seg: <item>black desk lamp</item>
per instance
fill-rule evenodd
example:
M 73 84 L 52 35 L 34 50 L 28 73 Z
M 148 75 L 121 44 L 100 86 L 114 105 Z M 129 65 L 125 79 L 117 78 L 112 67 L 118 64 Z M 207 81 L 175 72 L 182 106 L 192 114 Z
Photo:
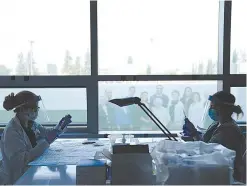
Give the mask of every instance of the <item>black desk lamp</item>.
M 140 98 L 138 97 L 128 97 L 130 98 L 117 99 L 113 99 L 108 102 L 110 102 L 117 105 L 121 107 L 125 106 L 134 105 L 132 104 L 137 104 L 148 116 L 159 128 L 169 139 L 170 140 L 172 140 L 172 137 L 176 142 L 177 140 L 171 133 L 161 122 L 152 112 L 144 103 L 142 103 Z

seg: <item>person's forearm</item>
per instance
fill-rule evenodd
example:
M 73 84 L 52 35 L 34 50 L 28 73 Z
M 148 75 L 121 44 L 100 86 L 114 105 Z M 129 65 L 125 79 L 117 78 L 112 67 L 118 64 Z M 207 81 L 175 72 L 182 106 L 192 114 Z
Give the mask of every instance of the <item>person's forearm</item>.
M 40 136 L 44 138 L 45 138 L 51 133 L 55 131 L 56 131 L 59 136 L 59 130 L 55 129 L 55 127 L 50 128 L 46 128 L 41 125 L 39 127 L 40 132 Z
M 30 162 L 34 160 L 36 158 L 43 154 L 45 150 L 49 147 L 49 143 L 45 140 L 41 140 L 40 143 L 39 143 L 33 148 L 29 151 L 28 160 L 28 162 Z

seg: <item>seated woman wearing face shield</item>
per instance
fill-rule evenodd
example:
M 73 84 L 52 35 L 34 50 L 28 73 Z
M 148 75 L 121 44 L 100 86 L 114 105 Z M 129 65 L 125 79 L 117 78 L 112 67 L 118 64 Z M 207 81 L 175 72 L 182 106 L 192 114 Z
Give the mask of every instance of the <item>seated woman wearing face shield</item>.
M 241 107 L 235 105 L 235 98 L 232 94 L 221 91 L 209 97 L 208 103 L 206 105 L 204 118 L 203 123 L 206 121 L 212 121 L 212 123 L 204 133 L 199 132 L 189 120 L 188 118 L 185 118 L 185 123 L 183 127 L 183 132 L 185 136 L 189 136 L 194 138 L 194 140 L 201 140 L 207 143 L 217 143 L 222 145 L 229 149 L 236 151 L 236 156 L 234 164 L 234 180 L 243 182 L 243 165 L 243 160 L 242 158 L 246 148 L 245 138 L 240 129 L 232 117 L 232 114 L 235 113 L 238 115 L 243 113 Z M 200 125 L 199 123 L 194 125 Z
M 1 150 L 3 158 L 2 163 L 2 168 L 4 173 L 4 177 L 0 184 L 14 184 L 17 180 L 28 168 L 28 163 L 41 155 L 48 148 L 50 143 L 54 141 L 58 134 L 64 131 L 58 130 L 57 126 L 53 129 L 46 129 L 41 125 L 36 123 L 35 121 L 38 116 L 39 107 L 39 103 L 42 98 L 29 91 L 21 91 L 15 95 L 12 93 L 4 99 L 3 107 L 8 111 L 13 110 L 15 115 L 6 126 L 2 135 L 1 140 Z M 68 120 L 67 123 L 71 123 L 71 120 Z

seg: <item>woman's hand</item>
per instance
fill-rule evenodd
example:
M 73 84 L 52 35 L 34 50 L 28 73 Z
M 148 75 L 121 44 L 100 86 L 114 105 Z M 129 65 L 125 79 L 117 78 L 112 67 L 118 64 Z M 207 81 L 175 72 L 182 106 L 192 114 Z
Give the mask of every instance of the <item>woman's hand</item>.
M 66 131 L 68 129 L 66 129 L 68 125 L 72 122 L 71 118 L 73 118 L 69 115 L 65 115 L 67 116 L 63 117 L 55 127 L 55 129 L 59 131 L 61 133 Z
M 197 131 L 193 123 L 187 118 L 184 119 L 183 132 L 185 136 L 189 136 L 193 137 L 197 135 Z
M 47 142 L 50 144 L 58 137 L 58 130 L 51 130 L 53 131 L 49 131 L 46 137 Z

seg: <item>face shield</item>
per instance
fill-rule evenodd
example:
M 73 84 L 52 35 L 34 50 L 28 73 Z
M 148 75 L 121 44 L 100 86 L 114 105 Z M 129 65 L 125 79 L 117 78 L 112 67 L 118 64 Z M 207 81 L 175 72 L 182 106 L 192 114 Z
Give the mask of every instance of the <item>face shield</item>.
M 204 111 L 202 117 L 201 123 L 198 125 L 197 126 L 198 129 L 203 132 L 203 131 L 207 130 L 210 125 L 214 122 L 215 122 L 209 115 L 209 109 L 212 107 L 213 109 L 213 106 L 210 105 L 223 105 L 234 106 L 234 104 L 226 102 L 224 102 L 220 101 L 217 97 L 214 97 L 210 95 L 207 101 L 206 102 L 204 107 Z
M 212 96 L 209 96 L 208 100 L 204 103 L 204 108 L 202 116 L 201 121 L 197 126 L 197 127 L 199 131 L 203 132 L 214 122 L 209 116 L 208 112 L 211 104 L 212 98 Z
M 31 100 L 28 101 L 21 104 L 14 108 L 16 109 L 20 108 L 21 112 L 26 116 L 28 120 L 34 121 L 41 124 L 48 123 L 50 121 L 45 107 L 43 102 L 40 96 L 37 96 Z

